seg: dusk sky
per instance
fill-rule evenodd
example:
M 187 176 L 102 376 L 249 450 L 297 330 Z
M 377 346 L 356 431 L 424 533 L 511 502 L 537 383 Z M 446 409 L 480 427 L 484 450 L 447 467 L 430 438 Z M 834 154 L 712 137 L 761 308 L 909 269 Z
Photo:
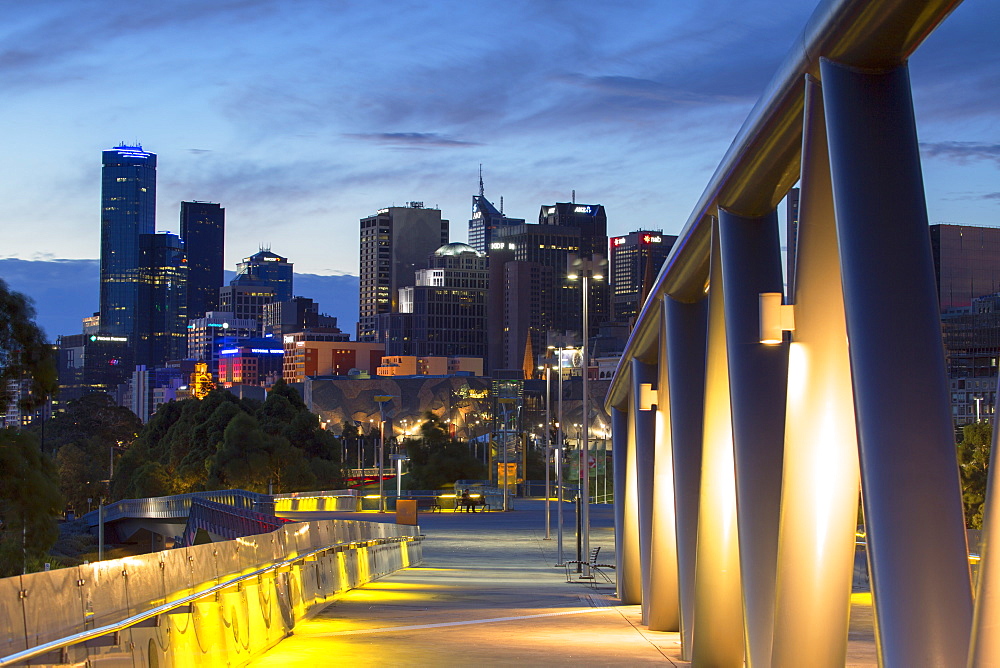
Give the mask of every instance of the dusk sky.
M 157 230 L 177 232 L 180 200 L 220 201 L 227 211 L 226 268 L 264 244 L 293 261 L 298 273 L 358 273 L 358 220 L 382 207 L 418 200 L 439 208 L 451 222 L 452 240 L 464 241 L 481 163 L 488 197 L 511 215 L 534 221 L 542 204 L 571 200 L 605 205 L 612 235 L 648 227 L 679 231 L 737 130 L 814 9 L 804 0 L 623 0 L 615 3 L 557 1 L 354 2 L 349 0 L 218 0 L 214 2 L 124 3 L 105 0 L 71 0 L 5 4 L 0 37 L 0 122 L 5 140 L 0 160 L 0 219 L 4 232 L 0 257 L 30 260 L 98 258 L 101 151 L 125 140 L 158 154 Z M 931 222 L 1000 225 L 1000 1 L 966 0 L 910 62 Z

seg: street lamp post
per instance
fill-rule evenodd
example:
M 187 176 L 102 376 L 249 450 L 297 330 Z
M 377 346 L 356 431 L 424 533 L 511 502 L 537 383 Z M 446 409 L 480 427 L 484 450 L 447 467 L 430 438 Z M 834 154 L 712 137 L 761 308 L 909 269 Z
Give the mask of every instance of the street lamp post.
M 384 429 L 385 425 L 385 403 L 391 400 L 393 397 L 389 395 L 376 395 L 373 400 L 379 405 L 380 421 L 379 439 L 378 460 L 378 468 L 377 472 L 378 480 L 379 506 L 379 512 L 384 514 L 385 510 L 384 482 L 383 477 L 384 457 L 385 435 Z
M 556 424 L 557 430 L 555 456 L 557 499 L 557 567 L 564 567 L 563 548 L 563 528 L 564 524 L 563 507 L 563 497 L 564 485 L 562 465 L 563 457 L 563 380 L 564 374 L 563 351 L 572 348 L 565 346 L 566 336 L 550 335 L 550 339 L 554 342 L 548 346 L 550 350 L 555 350 L 557 354 L 558 372 L 558 384 L 557 419 Z
M 550 540 L 550 499 L 551 495 L 550 482 L 551 436 L 550 393 L 551 395 L 551 366 L 546 359 L 545 370 L 546 391 L 545 400 L 545 423 L 544 427 L 545 449 L 544 461 L 545 465 L 545 540 Z
M 594 254 L 589 260 L 570 256 L 568 278 L 573 279 L 579 277 L 582 281 L 582 367 L 583 439 L 581 444 L 582 498 L 582 552 L 585 558 L 590 552 L 589 490 L 589 463 L 588 442 L 590 423 L 589 388 L 589 313 L 588 309 L 590 280 L 602 280 L 604 267 L 606 263 L 602 255 Z M 585 563 L 584 576 L 590 576 L 589 569 Z

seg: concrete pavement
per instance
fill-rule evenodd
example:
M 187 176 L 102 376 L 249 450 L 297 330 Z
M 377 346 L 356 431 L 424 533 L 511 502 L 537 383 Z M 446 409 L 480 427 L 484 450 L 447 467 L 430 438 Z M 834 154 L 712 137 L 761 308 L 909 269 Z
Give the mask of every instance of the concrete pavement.
M 360 661 L 399 666 L 462 665 L 630 665 L 635 664 L 690 665 L 680 660 L 679 634 L 648 632 L 641 626 L 639 606 L 619 606 L 612 586 L 593 588 L 581 583 L 565 583 L 564 568 L 556 568 L 555 514 L 553 505 L 552 540 L 545 540 L 543 502 L 518 500 L 512 513 L 421 513 L 424 564 L 399 572 L 341 596 L 296 626 L 294 634 L 250 665 L 257 666 L 323 665 Z M 849 652 L 851 666 L 876 666 L 869 603 L 865 617 L 865 597 L 856 597 Z M 613 514 L 610 506 L 591 506 L 592 545 L 602 547 L 602 561 L 614 561 Z M 575 559 L 573 505 L 565 504 L 565 559 Z M 337 514 L 337 518 L 375 520 L 377 514 Z

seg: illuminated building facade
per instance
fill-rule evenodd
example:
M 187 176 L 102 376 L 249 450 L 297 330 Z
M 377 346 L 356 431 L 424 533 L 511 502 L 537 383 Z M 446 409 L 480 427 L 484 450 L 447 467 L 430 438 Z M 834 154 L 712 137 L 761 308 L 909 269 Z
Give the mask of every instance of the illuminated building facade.
M 100 334 L 78 334 L 60 336 L 57 342 L 59 390 L 57 400 L 60 405 L 94 392 L 107 392 L 114 395 L 118 386 L 130 379 L 134 366 L 133 349 L 129 337 Z
M 180 211 L 180 236 L 184 243 L 188 265 L 187 313 L 189 318 L 200 317 L 208 312 L 218 310 L 219 289 L 224 283 L 224 265 L 225 209 L 217 203 L 194 201 L 182 201 Z
M 369 342 L 352 342 L 337 340 L 340 335 L 304 332 L 285 335 L 283 339 L 284 349 L 284 362 L 283 377 L 287 383 L 304 382 L 308 377 L 321 376 L 347 376 L 353 369 L 369 374 L 374 374 L 380 364 L 385 352 L 384 344 Z
M 218 365 L 219 353 L 222 349 L 233 346 L 237 341 L 255 336 L 258 328 L 257 320 L 245 318 L 237 318 L 232 312 L 208 312 L 202 317 L 189 320 L 187 327 L 187 357 L 193 360 L 207 363 L 209 372 L 216 372 Z
M 358 341 L 373 342 L 378 339 L 378 315 L 398 312 L 398 292 L 400 288 L 415 285 L 416 271 L 425 266 L 426 260 L 437 248 L 448 243 L 449 221 L 441 218 L 441 210 L 423 207 L 423 202 L 410 202 L 408 207 L 387 207 L 360 221 L 360 279 Z
M 218 385 L 227 388 L 237 385 L 249 385 L 270 386 L 282 376 L 284 349 L 281 341 L 271 338 L 256 338 L 241 341 L 235 346 L 221 350 L 219 354 L 218 373 Z
M 632 231 L 628 235 L 610 238 L 609 271 L 612 306 L 611 319 L 617 322 L 628 322 L 637 316 L 659 273 L 661 267 L 676 240 L 676 236 L 664 235 L 661 230 Z
M 469 221 L 468 232 L 469 246 L 481 253 L 486 253 L 495 236 L 495 232 L 498 228 L 524 224 L 524 219 L 509 218 L 485 198 L 481 178 L 479 195 L 473 197 L 472 216 Z
M 379 317 L 380 339 L 385 342 L 387 355 L 448 356 L 486 357 L 486 309 L 489 274 L 487 256 L 462 243 L 449 243 L 436 250 L 428 260 L 428 268 L 416 271 L 416 284 L 399 290 L 398 313 L 384 315 Z
M 123 144 L 102 152 L 100 295 L 100 312 L 102 333 L 115 336 L 131 336 L 135 331 L 139 289 L 136 275 L 140 260 L 139 236 L 143 234 L 152 234 L 155 230 L 156 178 L 156 155 L 142 150 L 142 146 L 128 146 Z
M 292 299 L 293 287 L 293 264 L 286 258 L 273 253 L 268 249 L 261 249 L 258 253 L 246 258 L 241 262 L 237 264 L 237 274 L 231 285 L 267 287 L 273 289 L 276 301 L 287 301 Z
M 139 288 L 135 335 L 133 341 L 135 348 L 135 363 L 150 368 L 161 366 L 168 360 L 182 359 L 187 354 L 187 289 L 188 267 L 183 243 L 179 237 L 171 233 L 140 234 L 140 257 L 137 278 Z

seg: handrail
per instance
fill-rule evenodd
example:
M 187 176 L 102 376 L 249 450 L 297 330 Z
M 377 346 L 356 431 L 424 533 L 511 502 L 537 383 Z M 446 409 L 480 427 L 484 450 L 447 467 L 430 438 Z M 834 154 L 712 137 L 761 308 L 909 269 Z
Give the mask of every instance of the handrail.
M 822 0 L 742 126 L 707 185 L 668 256 L 640 312 L 608 390 L 606 407 L 624 406 L 628 392 L 630 360 L 655 355 L 661 297 L 668 296 L 683 301 L 696 301 L 702 297 L 707 284 L 711 221 L 720 206 L 741 215 L 756 216 L 773 209 L 798 178 L 804 98 L 803 78 L 808 74 L 818 78 L 820 58 L 830 58 L 856 67 L 881 68 L 897 65 L 904 61 L 962 0 Z
M 112 633 L 116 633 L 142 622 L 226 589 L 240 582 L 297 562 L 316 554 L 340 547 L 349 546 L 367 546 L 397 542 L 411 542 L 418 539 L 414 536 L 396 536 L 398 537 L 379 538 L 342 542 L 308 551 L 215 585 L 211 587 L 113 623 L 78 633 L 39 645 L 5 657 L 0 657 L 0 668 L 18 663 L 46 653 L 55 651 Z

